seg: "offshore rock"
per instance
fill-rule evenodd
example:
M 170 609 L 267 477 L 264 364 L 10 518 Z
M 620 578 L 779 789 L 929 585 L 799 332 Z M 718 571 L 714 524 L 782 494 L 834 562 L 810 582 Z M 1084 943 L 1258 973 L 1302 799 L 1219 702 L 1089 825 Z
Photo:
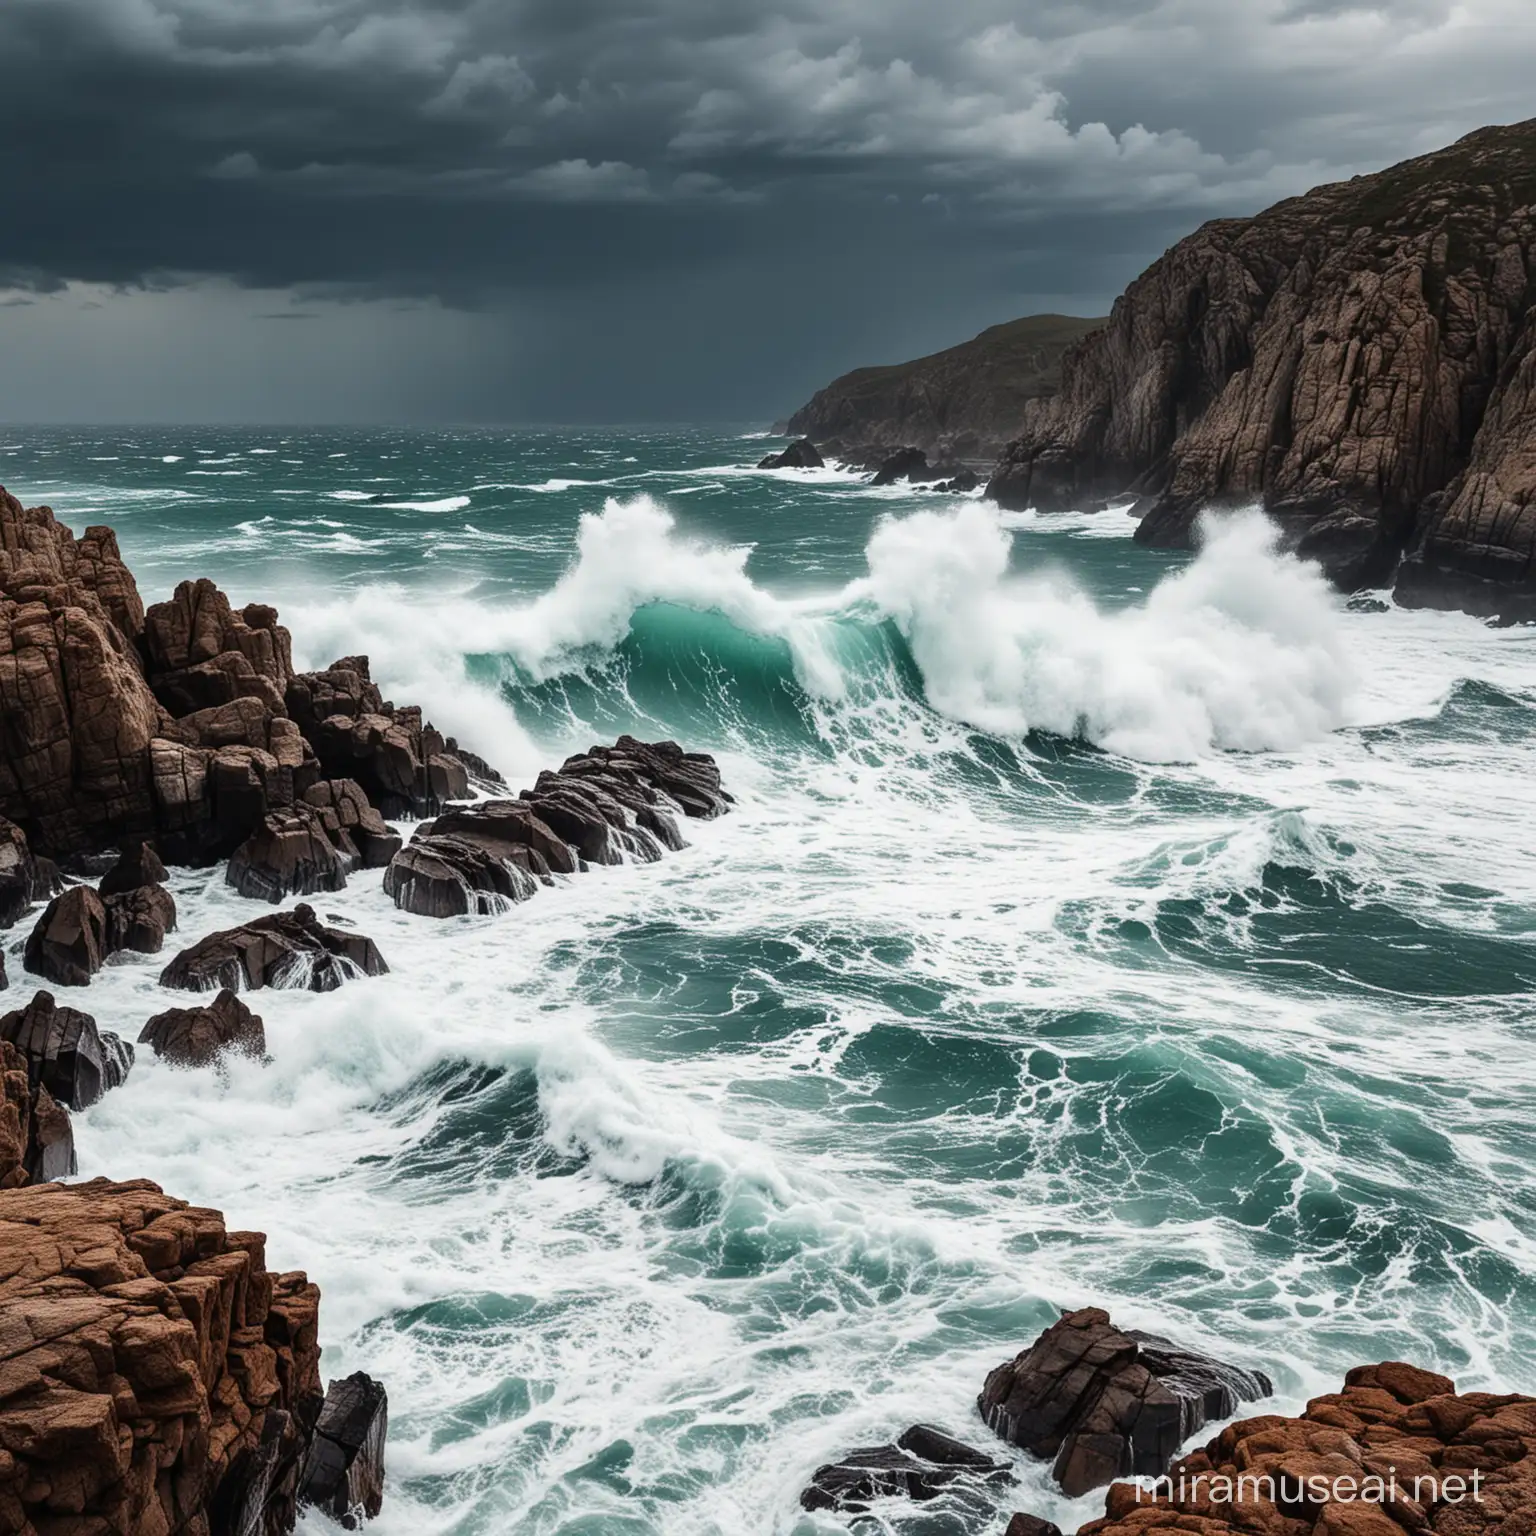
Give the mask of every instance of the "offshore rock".
M 25 833 L 13 823 L 0 816 L 0 928 L 12 927 L 35 902 L 48 900 L 61 892 L 62 884 L 57 868 L 51 861 L 37 857 L 32 853 Z
M 109 954 L 127 950 L 148 955 L 158 954 L 163 947 L 166 936 L 177 927 L 177 910 L 172 894 L 160 885 L 147 885 L 105 897 L 102 904 L 106 915 L 107 950 Z
M 1214 221 L 1171 249 L 1126 290 L 1107 325 L 1066 353 L 1060 395 L 1027 405 L 1022 428 L 993 473 L 988 493 L 1005 507 L 1085 508 L 1123 494 L 1148 498 L 1137 538 L 1154 546 L 1187 546 L 1202 508 L 1260 503 L 1280 522 L 1291 544 L 1321 556 L 1337 584 L 1351 588 L 1387 580 L 1404 549 L 1403 593 L 1408 600 L 1502 612 L 1529 607 L 1536 592 L 1536 457 L 1531 448 L 1533 262 L 1536 258 L 1536 122 L 1479 131 L 1444 151 L 1283 202 L 1251 219 Z
M 111 1032 L 99 1032 L 94 1019 L 88 1014 L 57 1004 L 50 992 L 38 992 L 25 1007 L 0 1017 L 0 1039 L 13 1046 L 26 1063 L 31 1082 L 46 1089 L 61 1104 L 76 1110 L 88 1108 L 125 1080 L 134 1061 L 133 1048 Z
M 45 1087 L 32 1081 L 27 1057 L 8 1041 L 0 1041 L 0 1189 L 16 1188 L 31 1183 L 52 1182 L 75 1175 L 77 1164 L 69 1115 Z
M 1175 1530 L 1199 1536 L 1398 1536 L 1421 1532 L 1444 1536 L 1485 1536 L 1529 1530 L 1536 1521 L 1536 1397 L 1484 1392 L 1457 1394 L 1453 1381 L 1399 1361 L 1351 1369 L 1342 1391 L 1312 1399 L 1301 1417 L 1261 1416 L 1231 1425 L 1205 1446 L 1170 1467 L 1166 1481 L 1150 1489 L 1120 1483 L 1107 1490 L 1105 1517 L 1082 1526 L 1079 1536 L 1144 1536 Z
M 30 933 L 24 949 L 25 970 L 61 986 L 86 987 L 111 952 L 107 911 L 94 890 L 82 885 L 73 887 L 50 903 Z
M 299 1481 L 298 1498 L 301 1506 L 312 1505 L 324 1511 L 346 1530 L 357 1529 L 361 1519 L 374 1519 L 381 1511 L 383 1495 L 384 1455 L 388 1424 L 387 1393 L 383 1385 L 360 1371 L 347 1378 L 330 1382 Z
M 391 860 L 384 879 L 384 891 L 398 907 L 413 914 L 441 918 L 472 914 L 491 915 L 535 895 L 539 880 L 520 863 L 536 858 L 528 849 L 510 845 L 498 850 L 470 838 L 419 834 Z
M 235 1052 L 259 1059 L 267 1054 L 263 1022 L 230 990 L 225 988 L 209 1006 L 168 1010 L 148 1020 L 139 1037 L 139 1043 L 150 1045 L 160 1058 L 175 1066 L 200 1067 L 214 1064 L 225 1052 Z
M 277 904 L 289 896 L 339 891 L 345 887 L 349 862 L 338 852 L 327 832 L 320 813 L 307 803 L 268 813 L 253 833 L 231 857 L 226 870 L 226 883 L 243 896 Z
M 888 486 L 902 481 L 921 482 L 937 478 L 929 464 L 927 453 L 922 449 L 910 446 L 902 448 L 887 456 L 879 466 L 870 484 L 877 486 Z
M 768 455 L 756 466 L 761 470 L 794 469 L 811 469 L 824 467 L 825 461 L 813 442 L 808 438 L 803 438 L 791 444 L 780 453 Z
M 152 846 L 142 841 L 137 841 L 123 848 L 117 860 L 99 881 L 98 892 L 104 898 L 162 884 L 167 879 L 167 871 Z
M 921 1503 L 970 1488 L 1011 1484 L 1015 1480 L 1009 1467 L 929 1426 L 917 1425 L 907 1431 L 893 1444 L 855 1450 L 840 1462 L 818 1468 L 799 1501 L 807 1511 L 834 1510 L 852 1513 L 865 1512 L 872 1500 L 902 1496 Z
M 1167 1469 L 1184 1441 L 1207 1423 L 1231 1416 L 1241 1402 L 1268 1396 L 1273 1389 L 1267 1377 L 1224 1364 L 1149 1335 L 1119 1331 L 1100 1308 L 1088 1308 L 1065 1315 L 1020 1356 L 990 1373 L 977 1403 L 983 1418 L 1002 1438 L 1038 1456 L 1054 1458 L 1053 1475 L 1070 1498 L 1124 1476 L 1156 1476 Z
M 178 955 L 161 974 L 160 985 L 190 991 L 250 990 L 268 986 L 330 992 L 356 976 L 379 976 L 389 971 L 372 939 L 323 926 L 310 906 L 302 903 L 291 911 L 270 915 L 233 929 L 214 933 Z
M 320 1403 L 317 1288 L 301 1273 L 268 1272 L 263 1235 L 228 1231 L 220 1214 L 170 1198 L 149 1182 L 95 1182 L 0 1191 L 0 1249 L 8 1257 L 0 1287 L 0 1317 L 7 1339 L 4 1395 L 0 1399 L 0 1518 L 6 1530 L 132 1536 L 207 1536 L 209 1529 L 249 1536 L 276 1536 L 294 1529 L 297 1479 Z

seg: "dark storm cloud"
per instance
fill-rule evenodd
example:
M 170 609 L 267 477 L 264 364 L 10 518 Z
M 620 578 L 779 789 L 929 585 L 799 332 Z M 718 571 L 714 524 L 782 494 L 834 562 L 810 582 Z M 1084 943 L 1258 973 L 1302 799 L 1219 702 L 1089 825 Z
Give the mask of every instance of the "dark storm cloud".
M 580 350 L 580 323 L 629 326 L 637 345 L 689 347 L 677 306 L 716 304 L 697 343 L 752 296 L 788 295 L 827 346 L 801 339 L 809 382 L 827 355 L 927 303 L 902 332 L 914 347 L 1040 299 L 1095 308 L 1141 264 L 1203 216 L 1251 210 L 1306 186 L 1433 147 L 1480 123 L 1526 115 L 1536 27 L 1528 0 L 1039 0 L 137 0 L 2 0 L 0 44 L 8 84 L 0 97 L 0 288 L 40 296 L 71 282 L 163 290 L 212 276 L 317 300 L 400 296 L 504 313 L 522 305 L 527 345 Z M 779 320 L 742 331 L 765 361 L 784 345 Z M 646 334 L 627 312 L 672 306 Z

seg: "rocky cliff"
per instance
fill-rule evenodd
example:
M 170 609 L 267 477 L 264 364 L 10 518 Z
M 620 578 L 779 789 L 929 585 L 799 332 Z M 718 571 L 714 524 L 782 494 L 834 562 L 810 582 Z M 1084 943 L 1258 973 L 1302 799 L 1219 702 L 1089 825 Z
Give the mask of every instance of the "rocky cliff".
M 1052 395 L 1059 386 L 1061 360 L 1065 350 L 1104 321 L 1044 314 L 993 327 L 967 343 L 909 363 L 859 369 L 827 386 L 789 420 L 788 433 L 846 447 L 915 446 L 949 459 L 990 461 L 1019 430 L 1027 402 Z
M 1213 221 L 1167 252 L 1118 299 L 1108 324 L 1065 354 L 1060 392 L 1025 406 L 1024 431 L 1007 447 L 989 490 L 1005 506 L 1079 507 L 1127 494 L 1144 498 L 1140 540 L 1183 547 L 1204 507 L 1262 502 L 1301 553 L 1317 556 L 1346 588 L 1397 577 L 1405 599 L 1516 616 L 1536 612 L 1536 283 L 1536 122 L 1479 131 L 1446 150 L 1281 203 L 1251 219 Z

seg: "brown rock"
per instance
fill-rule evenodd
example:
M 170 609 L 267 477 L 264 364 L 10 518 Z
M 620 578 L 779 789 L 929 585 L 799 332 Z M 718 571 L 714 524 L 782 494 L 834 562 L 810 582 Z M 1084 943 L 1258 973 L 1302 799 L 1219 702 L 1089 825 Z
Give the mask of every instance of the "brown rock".
M 232 856 L 226 869 L 226 883 L 248 898 L 278 903 L 289 896 L 339 891 L 345 887 L 347 870 L 351 862 L 340 855 L 328 834 L 320 813 L 304 803 L 268 813 L 247 841 Z
M 133 1048 L 110 1032 L 99 1032 L 92 1016 L 71 1008 L 58 1006 L 51 994 L 39 991 L 25 1007 L 0 1017 L 0 1040 L 11 1044 L 25 1061 L 33 1085 L 40 1085 L 71 1110 L 87 1108 L 125 1080 L 133 1061 Z
M 385 868 L 402 846 L 402 839 L 371 804 L 361 786 L 354 779 L 323 780 L 306 791 L 304 801 L 320 812 L 328 834 L 339 852 L 356 860 L 361 868 Z
M 0 1189 L 16 1188 L 29 1183 L 49 1182 L 73 1176 L 78 1171 L 69 1114 L 40 1083 L 32 1083 L 27 1057 L 8 1041 L 0 1041 Z
M 347 1378 L 330 1382 L 299 1481 L 298 1498 L 301 1505 L 314 1505 L 327 1513 L 345 1529 L 357 1529 L 359 1511 L 365 1519 L 376 1518 L 382 1508 L 385 1445 L 388 1424 L 387 1395 L 383 1385 L 360 1371 Z
M 1288 200 L 1251 219 L 1213 221 L 1168 252 L 1126 290 L 1107 325 L 1066 353 L 1060 395 L 1025 406 L 1023 433 L 1007 448 L 989 487 L 1006 506 L 1085 507 L 1125 493 L 1150 499 L 1137 538 L 1158 545 L 1187 546 L 1198 512 L 1211 504 L 1260 503 L 1346 588 L 1386 579 L 1404 548 L 1414 546 L 1403 588 L 1417 602 L 1467 603 L 1476 593 L 1489 611 L 1532 604 L 1536 457 L 1531 451 L 1531 268 L 1536 245 L 1536 122 L 1483 130 L 1436 154 Z
M 230 930 L 215 933 L 179 954 L 161 974 L 160 985 L 192 991 L 239 990 L 266 987 L 296 987 L 314 991 L 330 991 L 357 975 L 376 976 L 389 971 L 372 940 L 321 925 L 311 907 L 302 903 L 291 911 L 274 914 Z
M 261 1059 L 266 1051 L 263 1022 L 230 989 L 224 989 L 210 1006 L 168 1010 L 150 1019 L 139 1036 L 139 1043 L 150 1044 L 158 1056 L 176 1066 L 199 1067 L 214 1064 L 225 1051 L 233 1051 Z
M 0 1508 L 12 1512 L 10 1528 L 76 1536 L 204 1536 L 210 1529 L 270 1536 L 293 1529 L 298 1475 L 320 1405 L 317 1289 L 301 1274 L 269 1274 L 261 1235 L 227 1232 L 219 1213 L 187 1207 L 145 1181 L 118 1185 L 101 1181 L 0 1191 L 0 1247 L 8 1261 L 0 1278 L 0 1324 L 7 1340 L 6 1390 L 0 1403 Z
M 34 856 L 24 832 L 13 823 L 0 816 L 0 928 L 12 927 L 36 901 L 48 901 L 60 892 L 62 884 L 58 871 L 51 861 Z
M 152 606 L 145 616 L 143 645 L 151 677 L 172 678 L 190 669 L 215 663 L 232 679 L 249 678 L 251 695 L 280 713 L 288 680 L 293 674 L 290 633 L 277 622 L 274 608 L 252 604 L 237 614 L 222 591 L 210 580 L 182 581 L 170 601 Z M 243 696 L 242 692 L 231 692 L 231 699 Z
M 83 885 L 72 888 L 50 903 L 27 939 L 24 954 L 25 969 L 61 986 L 86 986 L 112 951 L 107 912 L 93 889 Z
M 167 879 L 167 871 L 152 846 L 142 841 L 136 841 L 124 847 L 117 861 L 101 880 L 97 891 L 103 898 L 161 884 Z

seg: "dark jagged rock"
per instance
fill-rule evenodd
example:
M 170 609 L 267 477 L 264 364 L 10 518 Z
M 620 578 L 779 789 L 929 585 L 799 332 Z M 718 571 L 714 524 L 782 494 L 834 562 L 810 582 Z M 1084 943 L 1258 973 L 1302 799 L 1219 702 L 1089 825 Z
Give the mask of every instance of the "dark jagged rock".
M 483 758 L 462 746 L 454 737 L 448 737 L 445 745 L 447 754 L 458 759 L 464 766 L 472 784 L 491 794 L 506 787 L 506 782 L 502 774 Z
M 6 1388 L 0 1402 L 0 1529 L 58 1536 L 279 1536 L 295 1529 L 297 1477 L 321 1403 L 318 1330 L 319 1290 L 300 1272 L 276 1275 L 267 1269 L 262 1234 L 227 1231 L 221 1214 L 166 1197 L 153 1183 L 96 1181 L 0 1191 L 0 1313 L 6 1320 Z
M 153 848 L 149 844 L 139 841 L 124 848 L 117 860 L 103 876 L 98 887 L 99 894 L 104 898 L 162 884 L 167 879 L 167 871 Z
M 1156 1476 L 1167 1470 L 1182 1443 L 1207 1423 L 1235 1414 L 1239 1403 L 1268 1396 L 1273 1388 L 1266 1377 L 1218 1362 L 1149 1335 L 1120 1332 L 1101 1309 L 1089 1308 L 1065 1315 L 1028 1350 L 990 1374 L 977 1403 L 983 1418 L 1002 1438 L 1038 1456 L 1054 1458 L 1053 1475 L 1071 1498 L 1124 1476 Z
M 232 855 L 226 870 L 226 883 L 245 897 L 277 903 L 289 896 L 339 891 L 345 887 L 348 865 L 327 834 L 320 813 L 306 803 L 268 813 L 249 839 Z
M 801 1506 L 809 1511 L 832 1510 L 856 1513 L 866 1510 L 871 1502 L 882 1497 L 905 1497 L 922 1503 L 970 1487 L 1007 1485 L 1015 1481 L 1009 1466 L 930 1427 L 919 1425 L 908 1430 L 893 1444 L 855 1450 L 840 1462 L 820 1467 L 801 1496 Z
M 25 969 L 60 986 L 86 987 L 111 952 L 107 913 L 99 897 L 87 886 L 74 886 L 49 904 L 28 937 L 24 952 Z
M 89 1107 L 126 1079 L 133 1062 L 133 1047 L 109 1032 L 99 1032 L 92 1016 L 57 1004 L 51 994 L 39 991 L 25 1007 L 0 1017 L 0 1039 L 11 1043 L 26 1061 L 31 1081 L 47 1089 L 61 1104 L 77 1110 Z
M 935 478 L 925 450 L 916 447 L 908 446 L 895 451 L 885 458 L 877 470 L 871 483 L 875 486 L 886 486 L 905 481 L 921 482 Z
M 360 1517 L 373 1520 L 382 1507 L 385 1445 L 388 1425 L 387 1394 L 383 1385 L 360 1371 L 347 1378 L 330 1382 L 299 1481 L 299 1503 L 319 1508 L 348 1530 L 357 1529 Z
M 676 815 L 708 819 L 722 814 L 729 806 L 715 761 L 706 755 L 686 753 L 675 743 L 646 744 L 625 735 L 612 747 L 597 746 L 567 761 L 558 772 L 546 772 L 515 801 L 499 800 L 453 808 L 421 828 L 412 843 L 392 860 L 383 886 L 398 906 L 417 914 L 438 917 L 491 913 L 536 894 L 539 884 L 589 865 L 614 865 L 628 858 L 648 863 L 685 846 Z
M 812 469 L 824 467 L 825 461 L 813 442 L 808 438 L 800 438 L 780 453 L 768 455 L 757 465 L 760 470 L 796 469 Z
M 372 939 L 323 926 L 310 906 L 302 903 L 291 911 L 269 915 L 236 928 L 214 933 L 178 955 L 160 975 L 161 986 L 193 991 L 252 990 L 267 986 L 329 992 L 358 975 L 377 976 L 389 971 Z
M 224 594 L 211 580 L 182 581 L 171 600 L 152 606 L 145 615 L 142 646 L 157 697 L 177 717 L 249 697 L 264 702 L 274 714 L 282 711 L 287 680 L 293 675 L 289 632 L 277 623 L 276 609 L 253 603 L 237 614 Z
M 1405 548 L 1404 594 L 1412 600 L 1506 611 L 1536 599 L 1536 457 L 1530 450 L 1536 250 L 1536 122 L 1479 131 L 1444 151 L 1283 202 L 1251 219 L 1214 221 L 1171 249 L 1128 288 L 1107 325 L 1066 354 L 1060 395 L 1032 404 L 990 482 L 989 493 L 1005 506 L 1088 507 L 1125 493 L 1149 498 L 1137 538 L 1159 546 L 1187 546 L 1202 508 L 1260 503 L 1280 522 L 1289 542 L 1319 556 L 1340 586 L 1355 587 L 1387 580 Z
M 370 803 L 361 786 L 351 779 L 323 781 L 305 792 L 305 803 L 317 811 L 328 836 L 342 857 L 365 869 L 385 868 L 402 846 L 401 835 L 388 825 Z
M 177 909 L 171 893 L 159 885 L 148 885 L 105 897 L 103 902 L 106 918 L 106 941 L 108 954 L 126 950 L 149 955 L 158 954 L 163 947 L 166 937 L 177 926 Z
M 139 1037 L 139 1043 L 150 1045 L 159 1057 L 176 1066 L 199 1067 L 213 1064 L 227 1051 L 259 1058 L 265 1057 L 266 1047 L 263 1022 L 227 987 L 209 1006 L 168 1010 L 148 1020 Z
M 1298 1418 L 1264 1415 L 1230 1425 L 1202 1448 L 1182 1458 L 1155 1487 L 1117 1483 L 1106 1493 L 1104 1517 L 1082 1526 L 1078 1536 L 1147 1536 L 1178 1531 L 1197 1536 L 1405 1536 L 1492 1536 L 1529 1530 L 1536 1524 L 1536 1397 L 1488 1392 L 1458 1393 L 1450 1379 L 1399 1361 L 1351 1369 L 1341 1391 L 1313 1398 Z
M 52 862 L 35 856 L 22 829 L 0 816 L 0 928 L 11 928 L 37 901 L 47 901 L 60 892 L 62 884 L 57 868 Z
M 933 485 L 933 489 L 938 492 L 960 495 L 972 493 L 981 488 L 983 481 L 973 470 L 961 469 L 949 479 L 940 481 Z
M 1106 321 L 1042 314 L 993 327 L 967 343 L 912 362 L 856 370 L 823 389 L 785 425 L 785 433 L 811 436 L 827 450 L 832 439 L 844 444 L 912 444 L 949 458 L 989 461 L 1017 434 L 1029 401 L 1053 395 L 1060 386 L 1062 357 L 1067 348 Z
M 0 1041 L 0 1189 L 16 1188 L 31 1183 L 51 1182 L 73 1176 L 78 1169 L 69 1114 L 43 1085 L 32 1080 L 27 1057 L 8 1041 Z

